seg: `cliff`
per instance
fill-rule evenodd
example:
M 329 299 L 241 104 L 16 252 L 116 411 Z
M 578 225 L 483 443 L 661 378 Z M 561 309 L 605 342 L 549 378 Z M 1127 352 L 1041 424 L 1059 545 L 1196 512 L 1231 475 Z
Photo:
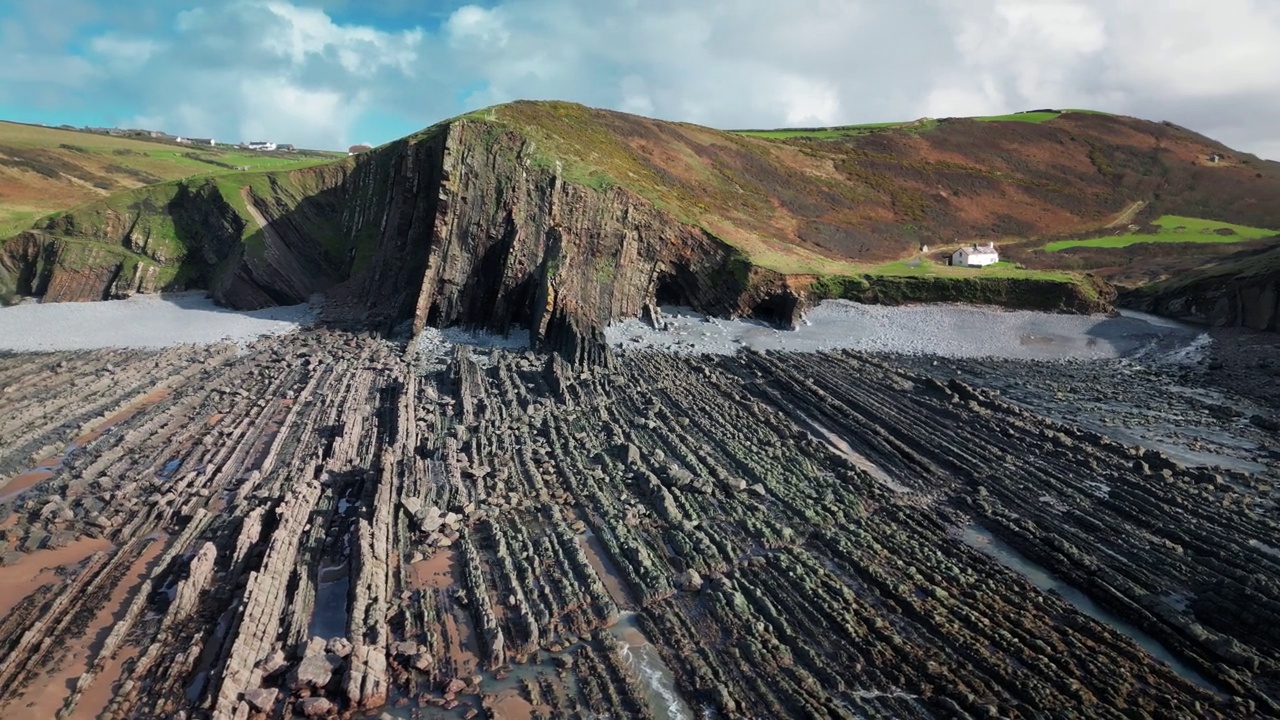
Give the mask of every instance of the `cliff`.
M 138 189 L 52 216 L 5 242 L 0 257 L 0 271 L 18 294 L 43 296 L 46 301 L 86 301 L 126 297 L 132 294 L 195 288 L 208 289 L 219 302 L 238 309 L 251 309 L 280 304 L 295 304 L 340 279 L 344 253 L 327 242 L 336 205 L 329 196 L 344 178 L 344 166 L 335 165 L 288 173 L 253 173 L 166 183 Z M 281 222 L 264 222 L 262 216 L 279 218 Z
M 1168 148 L 1193 155 L 1216 145 L 1179 128 L 1129 119 L 1069 112 L 1043 123 L 951 121 L 819 138 L 759 138 L 560 103 L 517 102 L 456 118 L 354 158 L 286 172 L 233 173 L 148 186 L 53 216 L 5 242 L 0 257 L 0 284 L 51 300 L 94 300 L 169 289 L 207 288 L 218 301 L 237 309 L 296 303 L 322 291 L 377 328 L 464 325 L 500 331 L 527 325 L 537 343 L 579 361 L 602 354 L 601 329 L 613 319 L 641 315 L 648 304 L 684 304 L 719 315 L 752 315 L 793 324 L 809 303 L 832 296 L 870 302 L 959 301 L 1076 312 L 1106 310 L 1114 294 L 1107 284 L 1085 275 L 1009 268 L 948 273 L 885 269 L 918 252 L 920 245 L 1001 232 L 1054 234 L 1105 223 L 1134 198 L 1148 198 L 1165 210 L 1208 205 L 1255 223 L 1270 212 L 1273 179 L 1222 168 L 1215 184 L 1171 172 L 1150 178 Z M 1152 197 L 1177 178 L 1176 201 Z M 1241 187 L 1267 190 L 1246 203 Z
M 1145 311 L 1194 323 L 1217 327 L 1234 326 L 1273 331 L 1280 330 L 1280 248 L 1260 253 L 1250 253 L 1186 275 L 1124 293 L 1121 298 L 1122 304 Z
M 537 163 L 533 143 L 519 132 L 466 118 L 438 126 L 352 161 L 285 173 L 254 173 L 152 186 L 55 216 L 7 241 L 0 262 L 19 293 L 57 301 L 103 300 L 141 292 L 203 287 L 222 303 L 239 310 L 300 302 L 323 290 L 358 306 L 371 323 L 383 328 L 410 318 L 416 332 L 426 325 L 468 325 L 503 332 L 516 325 L 529 325 L 537 342 L 580 360 L 599 356 L 603 326 L 615 318 L 638 315 L 646 304 L 660 301 L 688 304 L 720 314 L 746 314 L 786 291 L 783 275 L 752 267 L 737 250 L 619 186 L 598 190 L 563 180 L 555 168 Z

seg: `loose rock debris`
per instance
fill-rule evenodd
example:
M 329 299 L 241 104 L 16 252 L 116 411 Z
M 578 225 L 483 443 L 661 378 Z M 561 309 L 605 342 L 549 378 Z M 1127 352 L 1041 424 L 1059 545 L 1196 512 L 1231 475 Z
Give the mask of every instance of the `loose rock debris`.
M 551 717 L 1029 717 L 1064 713 L 1095 717 L 1232 717 L 1280 714 L 1280 556 L 1273 475 L 1193 466 L 1028 409 L 947 368 L 849 352 L 697 356 L 622 351 L 605 367 L 577 367 L 527 351 L 457 349 L 439 369 L 418 371 L 399 346 L 336 331 L 316 330 L 235 346 L 0 355 L 0 587 L 9 610 L 0 621 L 0 717 L 214 718 L 366 716 Z M 1159 662 L 1121 631 L 1082 613 L 964 541 L 964 529 L 977 526 L 1156 640 L 1195 677 Z M 315 627 L 346 628 L 333 638 L 315 635 Z M 643 673 L 635 651 L 648 647 Z

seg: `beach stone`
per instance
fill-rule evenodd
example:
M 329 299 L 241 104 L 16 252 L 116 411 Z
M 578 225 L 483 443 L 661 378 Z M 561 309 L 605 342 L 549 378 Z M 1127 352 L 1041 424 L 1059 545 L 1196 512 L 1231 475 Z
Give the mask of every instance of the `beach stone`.
M 244 692 L 244 700 L 252 707 L 260 712 L 269 713 L 273 710 L 274 706 L 279 694 L 279 690 L 275 688 L 254 688 Z
M 321 697 L 311 697 L 300 700 L 296 706 L 299 712 L 304 716 L 310 718 L 327 716 L 335 709 L 333 703 L 328 699 Z
M 309 642 L 303 659 L 291 674 L 290 687 L 295 690 L 307 687 L 325 687 L 332 678 L 333 672 L 342 664 L 342 658 L 337 655 L 325 652 L 326 642 L 321 638 L 312 638 Z
M 340 658 L 344 658 L 351 654 L 354 645 L 345 637 L 336 637 L 329 640 L 327 647 L 328 651 Z

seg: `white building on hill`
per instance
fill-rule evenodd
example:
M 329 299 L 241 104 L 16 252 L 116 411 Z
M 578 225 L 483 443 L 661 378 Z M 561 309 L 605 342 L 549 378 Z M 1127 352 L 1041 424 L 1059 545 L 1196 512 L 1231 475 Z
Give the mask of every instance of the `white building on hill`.
M 263 151 L 275 151 L 277 147 L 276 143 L 268 141 L 249 141 L 248 146 L 249 150 Z
M 955 251 L 951 257 L 952 266 L 981 267 L 999 262 L 999 254 L 992 242 L 985 245 L 974 245 L 963 247 Z

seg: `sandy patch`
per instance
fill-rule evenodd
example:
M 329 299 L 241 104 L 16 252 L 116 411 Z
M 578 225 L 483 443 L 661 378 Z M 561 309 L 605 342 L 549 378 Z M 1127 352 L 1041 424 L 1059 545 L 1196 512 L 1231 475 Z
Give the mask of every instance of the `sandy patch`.
M 513 692 L 502 696 L 492 704 L 492 715 L 495 720 L 531 720 L 535 707 L 524 698 Z
M 6 614 L 24 598 L 43 584 L 61 581 L 54 570 L 78 564 L 96 552 L 109 550 L 112 546 L 108 540 L 96 538 L 83 538 L 58 549 L 47 549 L 24 555 L 13 565 L 0 567 L 0 614 Z
M 617 573 L 611 570 L 611 566 L 605 562 L 603 552 L 594 536 L 583 536 L 576 538 L 592 568 L 600 578 L 610 596 L 618 607 L 624 609 L 633 607 L 630 597 Z
M 46 668 L 43 674 L 31 682 L 21 695 L 10 703 L 9 712 L 21 707 L 32 717 L 54 717 L 75 688 L 81 675 L 89 669 L 89 665 L 116 623 L 121 620 L 133 596 L 148 576 L 151 564 L 158 558 L 165 546 L 165 538 L 150 543 L 112 590 L 109 600 L 101 607 L 90 624 L 66 645 L 65 653 L 56 667 Z M 102 685 L 95 697 L 103 700 L 99 707 L 87 706 L 83 700 L 78 705 L 74 717 L 93 718 L 105 707 L 111 696 L 110 687 L 118 676 L 120 667 L 115 667 L 116 677 L 96 677 L 92 686 Z
M 457 567 L 455 550 L 439 550 L 430 557 L 409 565 L 409 576 L 410 586 L 415 589 L 433 589 L 442 590 L 454 585 Z
M 450 663 L 454 670 L 454 677 L 469 677 L 475 674 L 480 664 L 479 652 L 476 646 L 476 638 L 470 627 L 470 621 L 462 611 L 455 609 L 444 611 L 445 634 Z

